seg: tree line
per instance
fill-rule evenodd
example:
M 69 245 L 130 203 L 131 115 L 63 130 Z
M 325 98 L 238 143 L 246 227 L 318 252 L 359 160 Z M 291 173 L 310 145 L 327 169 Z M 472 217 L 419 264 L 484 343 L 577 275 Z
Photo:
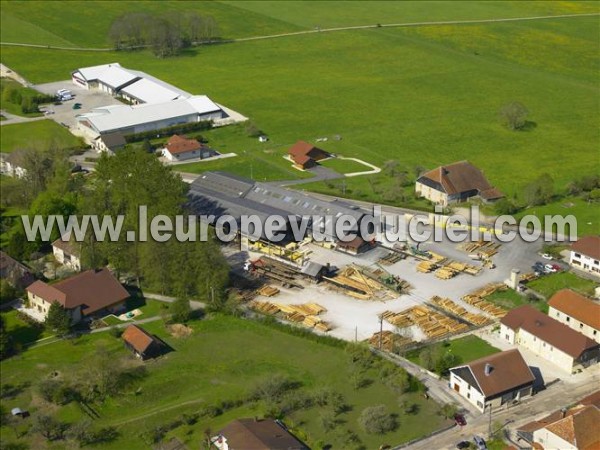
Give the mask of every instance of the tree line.
M 199 43 L 211 42 L 218 38 L 220 33 L 217 21 L 211 16 L 202 16 L 193 11 L 183 12 L 176 12 L 172 11 L 158 15 L 144 12 L 134 12 L 124 14 L 113 21 L 109 30 L 109 39 L 116 50 L 121 50 L 150 47 L 155 56 L 162 58 L 177 55 L 183 49 Z

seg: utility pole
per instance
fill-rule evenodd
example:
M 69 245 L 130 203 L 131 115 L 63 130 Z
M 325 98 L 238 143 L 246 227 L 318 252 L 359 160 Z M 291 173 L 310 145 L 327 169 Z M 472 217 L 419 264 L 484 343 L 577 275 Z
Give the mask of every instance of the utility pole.
M 488 428 L 489 440 L 491 440 L 493 439 L 492 434 L 492 405 L 493 404 L 489 403 L 489 419 Z
M 357 341 L 357 326 L 355 326 L 355 344 Z
M 382 334 L 383 316 L 380 316 L 379 319 L 380 324 L 379 341 L 379 349 L 381 352 L 382 346 Z

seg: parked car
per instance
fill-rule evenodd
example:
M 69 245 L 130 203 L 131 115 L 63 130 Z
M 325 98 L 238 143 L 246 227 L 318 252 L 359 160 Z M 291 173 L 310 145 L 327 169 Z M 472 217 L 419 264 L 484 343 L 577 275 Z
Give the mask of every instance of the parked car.
M 457 425 L 463 427 L 461 426 L 465 426 L 467 423 L 465 418 L 464 415 L 458 413 L 454 415 L 454 419 Z
M 532 267 L 532 268 L 534 271 L 535 272 L 543 273 L 544 271 L 544 264 L 540 262 L 536 262 Z
M 547 260 L 553 260 L 553 256 L 547 253 L 544 253 L 540 256 L 543 256 L 541 257 Z
M 74 103 L 72 107 L 72 109 L 80 109 L 82 105 L 81 103 Z
M 473 439 L 476 445 L 478 450 L 487 450 L 487 446 L 484 439 L 478 436 L 474 436 L 474 438 Z
M 462 450 L 462 449 L 466 449 L 470 447 L 470 442 L 466 441 L 460 441 L 456 446 L 456 448 Z
M 552 264 L 552 266 L 556 271 L 560 271 L 564 269 L 558 264 Z
M 554 268 L 554 265 L 550 264 L 546 264 L 544 267 L 544 271 L 547 273 L 553 273 L 557 272 L 557 269 Z

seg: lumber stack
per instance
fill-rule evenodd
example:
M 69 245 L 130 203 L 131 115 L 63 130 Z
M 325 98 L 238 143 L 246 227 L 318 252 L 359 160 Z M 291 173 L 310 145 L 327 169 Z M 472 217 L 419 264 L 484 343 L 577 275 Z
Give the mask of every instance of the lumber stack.
M 438 296 L 431 297 L 431 302 L 443 309 L 450 312 L 455 315 L 460 317 L 466 321 L 472 324 L 480 326 L 488 323 L 489 319 L 485 316 L 480 314 L 476 314 L 468 312 L 465 308 L 459 305 L 453 301 L 447 298 L 443 298 Z
M 375 275 L 365 268 L 353 265 L 345 268 L 337 275 L 332 278 L 324 277 L 325 280 L 329 281 L 348 295 L 363 300 L 394 298 L 394 293 Z
M 501 245 L 500 243 L 487 242 L 483 241 L 477 241 L 479 242 L 467 244 L 463 249 L 468 253 L 473 253 L 478 254 L 485 258 L 490 258 L 497 253 Z
M 403 254 L 395 252 L 390 252 L 385 256 L 379 259 L 378 263 L 382 265 L 389 266 L 394 264 L 405 258 Z
M 444 263 L 447 259 L 447 258 L 439 254 L 429 251 L 429 261 L 435 264 L 440 264 Z
M 267 285 L 258 290 L 258 294 L 259 294 L 266 297 L 272 297 L 280 293 L 279 289 L 275 287 Z
M 479 296 L 471 294 L 468 294 L 464 296 L 463 295 L 462 300 L 471 305 L 497 318 L 501 318 L 505 316 L 508 311 L 503 308 L 497 306 L 483 299 Z
M 426 334 L 429 339 L 439 338 L 451 334 L 461 333 L 468 330 L 468 326 L 444 314 L 439 313 L 428 307 L 420 305 L 409 309 L 400 313 L 394 313 L 388 310 L 382 314 L 381 318 L 396 326 L 401 327 L 416 325 Z
M 263 302 L 257 300 L 253 300 L 248 303 L 249 307 L 255 310 L 264 314 L 271 315 L 275 315 L 280 311 L 279 307 L 274 304 L 267 301 Z
M 537 278 L 537 276 L 533 272 L 531 273 L 527 273 L 520 275 L 520 281 L 524 282 L 528 282 L 533 280 Z
M 397 334 L 387 330 L 386 331 L 374 333 L 370 338 L 366 340 L 371 347 L 379 348 L 381 342 L 381 349 L 388 352 L 393 352 L 409 346 L 415 343 L 411 339 Z
M 435 263 L 428 261 L 421 261 L 417 266 L 417 271 L 418 271 L 422 273 L 428 273 L 434 270 L 437 266 Z
M 457 275 L 457 271 L 448 266 L 443 266 L 445 267 L 440 268 L 435 272 L 435 276 L 440 279 L 444 279 L 445 280 L 450 279 Z

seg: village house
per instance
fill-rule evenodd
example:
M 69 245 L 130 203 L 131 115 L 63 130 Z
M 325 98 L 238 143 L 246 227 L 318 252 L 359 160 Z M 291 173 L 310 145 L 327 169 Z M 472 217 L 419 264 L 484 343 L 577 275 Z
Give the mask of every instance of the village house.
M 215 436 L 211 438 L 212 444 L 219 450 L 309 450 L 309 448 L 301 442 L 288 431 L 280 421 L 271 419 L 265 419 L 261 420 L 248 418 L 246 419 L 238 419 L 231 422 Z
M 565 371 L 571 373 L 596 363 L 600 358 L 600 344 L 528 305 L 524 305 L 510 311 L 506 316 L 501 319 L 500 337 L 509 343 L 525 347 L 536 354 L 553 363 Z
M 548 302 L 549 308 L 548 315 L 552 318 L 566 325 L 572 329 L 600 343 L 600 304 L 596 301 L 590 299 L 570 289 L 563 289 L 554 294 Z
M 0 278 L 7 281 L 9 284 L 18 289 L 24 288 L 34 282 L 34 278 L 29 268 L 23 264 L 11 257 L 6 253 L 0 250 Z
M 311 168 L 317 165 L 317 162 L 330 157 L 331 155 L 327 152 L 314 146 L 311 144 L 304 141 L 299 141 L 289 149 L 288 154 L 289 159 L 293 162 L 295 167 L 303 170 Z
M 591 274 L 600 277 L 600 237 L 596 236 L 585 236 L 580 239 L 571 245 L 570 249 L 569 264 L 573 267 Z
M 123 149 L 127 143 L 125 137 L 120 133 L 108 133 L 108 134 L 97 136 L 92 142 L 92 146 L 98 153 L 106 152 L 109 154 L 115 154 L 119 150 Z
M 75 271 L 81 271 L 81 244 L 72 239 L 70 234 L 66 234 L 52 243 L 53 254 L 57 262 Z
M 474 197 L 478 197 L 485 202 L 490 202 L 495 201 L 503 197 L 502 193 L 491 185 L 481 171 L 476 167 L 466 161 L 461 161 L 448 165 L 439 167 L 423 174 L 417 179 L 415 189 L 418 195 L 425 198 L 430 201 L 441 205 L 446 206 L 452 203 L 462 202 Z
M 126 300 L 130 295 L 108 269 L 99 270 L 89 270 L 74 276 L 53 284 L 48 284 L 39 280 L 28 286 L 26 290 L 28 295 L 29 308 L 33 309 L 45 319 L 51 304 L 56 301 L 68 311 L 74 324 L 86 317 L 101 313 L 114 313 L 124 308 Z
M 129 325 L 122 334 L 122 338 L 126 347 L 133 352 L 136 357 L 142 360 L 153 358 L 161 355 L 164 351 L 165 347 L 162 341 L 136 325 Z
M 25 158 L 26 152 L 22 150 L 16 150 L 10 153 L 0 153 L 0 174 L 16 178 L 22 178 L 26 176 L 27 170 L 24 168 L 25 164 Z
M 533 388 L 535 377 L 520 353 L 516 348 L 481 358 L 464 365 L 458 366 L 450 369 L 450 387 L 475 406 L 482 412 L 486 411 L 489 406 L 493 409 L 533 394 Z
M 173 135 L 168 141 L 165 147 L 162 151 L 162 156 L 171 162 L 175 162 L 198 158 L 201 159 L 205 159 L 216 155 L 217 152 L 195 139 L 189 139 L 184 136 Z

